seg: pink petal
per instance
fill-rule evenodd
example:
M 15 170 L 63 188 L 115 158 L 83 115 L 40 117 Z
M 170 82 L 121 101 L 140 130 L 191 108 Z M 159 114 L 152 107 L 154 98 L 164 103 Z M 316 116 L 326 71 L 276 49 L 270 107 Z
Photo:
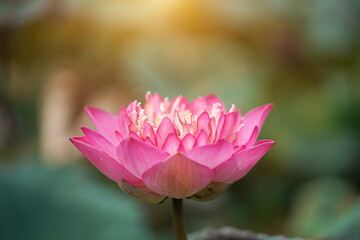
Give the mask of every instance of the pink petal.
M 89 139 L 85 136 L 82 136 L 78 137 L 73 137 L 68 139 L 72 142 L 72 140 L 75 140 L 83 142 L 89 145 L 93 145 L 93 144 L 90 139 Z
M 255 146 L 265 143 L 266 143 L 270 140 L 261 140 L 257 141 L 254 145 Z
M 210 127 L 211 131 L 209 135 L 208 134 L 208 138 L 210 142 L 215 142 L 216 134 L 217 125 L 217 121 L 215 117 L 213 116 L 211 116 Z
M 189 108 L 192 112 L 198 112 L 207 111 L 207 112 L 211 111 L 213 103 L 214 104 L 219 103 L 221 107 L 222 110 L 225 111 L 225 106 L 221 100 L 219 98 L 212 94 L 209 95 L 205 97 L 200 97 L 196 98 L 193 102 L 190 103 Z
M 218 122 L 215 135 L 215 140 L 218 140 L 220 137 L 221 132 L 225 122 L 225 116 L 223 112 L 221 112 L 221 115 L 218 121 Z
M 236 131 L 238 131 L 240 129 L 242 121 L 241 112 L 240 110 L 236 111 L 235 114 L 236 118 L 235 116 L 235 121 Z
M 140 141 L 144 141 L 143 140 L 142 138 L 138 136 L 138 134 L 133 131 L 130 131 L 129 136 L 130 136 Z
M 157 147 L 155 143 L 153 143 L 151 139 L 148 137 L 146 137 L 144 141 L 145 142 L 148 144 L 152 145 L 156 147 Z
M 204 113 L 201 113 L 197 120 L 197 131 L 195 135 L 196 136 L 198 136 L 201 130 L 205 131 L 205 132 L 207 136 L 210 135 L 211 130 L 210 121 L 211 120 L 209 114 L 206 112 L 202 112 Z
M 215 177 L 213 181 L 220 182 L 232 182 L 236 181 L 240 179 L 248 173 L 261 158 L 274 144 L 276 142 L 269 140 L 265 141 L 260 144 L 250 148 L 241 151 L 236 153 L 229 159 L 214 169 L 215 173 Z
M 189 134 L 187 134 L 183 139 L 179 148 L 179 152 L 180 150 L 181 152 L 186 153 L 193 148 L 194 145 L 196 140 L 195 139 L 193 135 Z
M 169 156 L 169 154 L 155 147 L 144 142 L 138 140 L 132 137 L 128 137 L 121 142 L 117 148 L 117 155 L 119 159 L 128 170 L 136 176 L 140 178 L 144 171 L 145 171 L 149 168 L 158 163 L 162 160 Z
M 128 115 L 127 111 L 125 107 L 123 107 L 120 109 L 119 118 L 119 132 L 123 138 L 124 138 L 128 137 L 129 133 L 129 126 L 133 124 L 132 123 Z
M 207 107 L 207 102 L 204 98 L 200 97 L 198 98 L 197 98 L 193 101 L 190 103 L 189 108 L 191 111 L 191 112 L 195 113 L 204 111 Z
M 179 139 L 176 134 L 172 133 L 173 134 L 169 134 L 163 145 L 162 150 L 170 154 L 171 155 L 177 153 L 181 142 Z
M 272 108 L 274 104 L 266 104 L 268 105 L 264 105 L 251 110 L 244 116 L 244 123 L 247 124 L 254 123 L 252 124 L 257 124 L 261 130 L 261 128 L 268 114 Z
M 185 106 L 185 108 L 188 104 L 187 98 L 186 98 L 182 96 L 177 96 L 172 100 L 170 106 L 171 104 L 170 112 L 173 113 L 179 108 L 180 110 L 182 106 Z
M 236 116 L 235 112 L 232 112 L 225 115 L 224 116 L 224 121 L 223 126 L 221 130 L 221 132 L 218 139 L 227 139 L 230 134 L 235 130 L 236 126 L 235 127 Z
M 119 142 L 120 142 L 124 139 L 121 134 L 117 131 L 115 131 L 115 134 Z
M 145 122 L 143 126 L 143 137 L 145 140 L 148 136 L 152 142 L 152 143 L 156 145 L 156 139 L 155 134 L 153 128 L 150 124 L 149 122 Z
M 128 105 L 127 110 L 128 112 L 137 111 L 138 107 L 138 101 L 136 100 L 132 102 Z
M 160 94 L 157 93 L 151 94 L 148 92 L 145 96 L 145 102 L 144 106 L 145 112 L 151 122 L 154 120 L 154 114 L 159 111 L 160 107 L 160 103 L 163 102 L 163 99 Z
M 82 130 L 88 140 L 88 143 L 102 150 L 113 158 L 116 159 L 116 147 L 104 137 L 100 134 L 95 131 L 85 127 L 81 127 Z
M 255 127 L 251 135 L 249 140 L 245 145 L 246 148 L 252 147 L 255 143 L 257 139 L 259 133 L 259 129 L 258 126 L 255 126 Z
M 119 144 L 118 140 L 115 135 L 115 131 L 120 129 L 119 128 L 118 117 L 115 115 L 96 108 L 90 107 L 86 107 L 85 110 L 87 114 L 91 120 L 98 131 L 111 142 L 114 144 Z
M 205 98 L 206 101 L 208 105 L 212 105 L 216 103 L 220 103 L 221 105 L 222 110 L 225 111 L 225 106 L 221 99 L 216 96 L 217 95 L 211 94 L 209 96 L 208 94 Z
M 197 138 L 194 147 L 196 147 L 208 144 L 208 136 L 203 129 L 202 131 L 201 129 L 200 133 Z
M 191 159 L 197 162 L 210 168 L 211 169 L 213 169 L 231 157 L 234 152 L 232 144 L 228 142 L 225 140 L 220 140 L 215 144 L 210 144 L 194 148 L 187 153 L 186 156 Z
M 90 145 L 85 141 L 81 141 L 81 138 L 71 138 L 70 141 L 77 147 L 79 151 L 83 153 L 86 158 L 97 168 L 105 175 L 115 182 L 119 182 L 125 180 L 130 183 L 134 186 L 138 186 L 143 184 L 141 179 L 137 178 L 116 160 L 100 149 L 94 146 Z
M 181 153 L 177 153 L 147 170 L 142 176 L 145 184 L 148 188 L 160 194 L 179 199 L 191 196 L 210 183 L 214 175 L 213 171 L 207 167 L 195 162 L 191 160 Z
M 168 117 L 164 117 L 161 122 L 157 130 L 156 135 L 156 139 L 158 147 L 161 148 L 166 139 L 168 135 L 172 133 L 176 133 L 174 126 L 170 119 Z
M 249 140 L 254 130 L 255 126 L 258 126 L 259 130 L 258 132 L 260 132 L 262 126 L 268 114 L 273 106 L 273 104 L 268 104 L 256 108 L 249 111 L 244 117 L 243 122 L 244 126 L 241 128 L 240 132 L 236 141 L 236 144 L 240 146 L 246 144 Z

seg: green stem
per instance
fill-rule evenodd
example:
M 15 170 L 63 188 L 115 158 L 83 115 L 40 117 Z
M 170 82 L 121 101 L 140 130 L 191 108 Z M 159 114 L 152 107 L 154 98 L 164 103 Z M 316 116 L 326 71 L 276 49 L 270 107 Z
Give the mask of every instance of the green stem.
M 174 199 L 173 197 L 172 201 L 173 215 L 172 214 L 173 222 L 173 227 L 175 232 L 176 240 L 185 240 L 187 239 L 186 234 L 185 226 L 184 222 L 183 209 L 182 199 Z

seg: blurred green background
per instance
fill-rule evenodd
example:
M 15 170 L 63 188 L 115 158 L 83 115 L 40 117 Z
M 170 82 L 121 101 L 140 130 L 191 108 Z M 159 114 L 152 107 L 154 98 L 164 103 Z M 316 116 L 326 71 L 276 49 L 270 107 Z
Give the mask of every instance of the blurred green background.
M 360 240 L 360 106 L 360 2 L 356 0 L 266 0 L 53 0 L 14 1 L 3 0 L 0 4 L 0 239 L 168 239 L 172 237 L 169 201 L 155 206 L 132 199 L 121 192 L 115 184 L 101 174 L 84 159 L 68 141 L 69 137 L 80 135 L 80 126 L 91 126 L 82 109 L 87 105 L 96 106 L 116 113 L 120 107 L 135 99 L 142 101 L 147 90 L 171 97 L 181 94 L 191 99 L 211 93 L 217 94 L 229 107 L 233 103 L 245 111 L 272 101 L 275 105 L 263 128 L 260 139 L 274 139 L 277 143 L 246 177 L 232 185 L 220 198 L 208 203 L 184 201 L 189 233 L 209 226 L 218 227 L 227 225 L 272 234 L 336 240 Z

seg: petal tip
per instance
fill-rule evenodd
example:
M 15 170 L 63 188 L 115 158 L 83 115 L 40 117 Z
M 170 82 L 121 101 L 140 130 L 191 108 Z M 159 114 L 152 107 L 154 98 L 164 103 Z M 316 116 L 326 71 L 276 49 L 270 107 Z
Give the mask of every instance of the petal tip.
M 85 138 L 85 136 L 81 137 L 73 137 L 69 138 L 70 142 L 74 144 L 75 146 L 75 142 L 81 142 L 80 138 L 81 140 L 81 138 Z
M 131 135 L 130 135 L 124 139 L 123 142 L 128 144 L 134 142 L 143 142 L 139 140 L 138 139 Z
M 90 106 L 86 106 L 85 105 L 84 110 L 87 114 L 91 114 L 92 111 L 96 110 L 96 108 Z
M 267 110 L 269 111 L 274 107 L 274 103 L 271 103 L 264 105 Z
M 274 140 L 261 140 L 264 141 L 260 144 L 268 144 L 272 146 L 276 143 Z
M 80 128 L 85 135 L 86 135 L 86 132 L 93 131 L 93 130 L 87 127 L 83 127 L 85 126 L 81 127 Z

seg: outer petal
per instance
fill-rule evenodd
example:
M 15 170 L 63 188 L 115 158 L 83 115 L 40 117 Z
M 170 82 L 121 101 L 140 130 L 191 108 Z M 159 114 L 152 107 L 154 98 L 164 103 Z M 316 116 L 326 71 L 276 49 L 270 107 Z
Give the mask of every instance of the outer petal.
M 261 128 L 268 114 L 272 108 L 274 104 L 266 104 L 268 105 L 264 105 L 251 110 L 244 116 L 244 123 L 246 124 L 250 124 L 252 123 L 253 125 L 257 124 L 261 130 Z
M 213 171 L 207 167 L 191 160 L 181 153 L 178 153 L 165 160 L 145 171 L 142 177 L 146 186 L 150 189 L 160 194 L 179 199 L 191 196 L 209 184 L 214 176 Z
M 110 156 L 115 159 L 117 158 L 116 155 L 116 147 L 111 143 L 104 137 L 101 134 L 97 133 L 97 132 L 85 127 L 83 127 L 81 128 L 86 137 L 90 144 L 102 150 Z
M 186 156 L 195 161 L 201 164 L 206 166 L 211 169 L 213 169 L 231 157 L 234 152 L 232 144 L 228 142 L 225 140 L 220 140 L 215 144 L 210 144 L 194 148 L 187 153 Z
M 158 163 L 169 156 L 169 154 L 151 145 L 144 142 L 138 140 L 130 136 L 122 141 L 117 148 L 117 155 L 120 160 L 127 169 L 136 176 L 140 178 L 144 171 L 145 171 L 154 165 Z
M 215 177 L 213 181 L 220 182 L 232 182 L 236 181 L 240 179 L 248 173 L 261 158 L 274 144 L 276 142 L 269 140 L 261 142 L 262 143 L 250 148 L 241 151 L 235 154 L 228 160 L 223 163 L 214 169 L 215 173 Z
M 169 134 L 174 133 L 176 133 L 174 126 L 170 119 L 168 117 L 164 117 L 161 122 L 157 130 L 156 135 L 156 140 L 159 148 L 161 148 Z
M 99 109 L 91 107 L 86 107 L 85 110 L 87 114 L 95 126 L 98 131 L 110 141 L 114 144 L 118 144 L 119 143 L 117 138 L 115 135 L 115 131 L 120 129 L 119 128 L 119 118 L 115 115 Z
M 272 140 L 260 140 L 256 142 L 254 146 L 260 145 L 261 144 L 266 143 Z
M 79 138 L 71 138 L 70 140 L 84 155 L 89 161 L 105 175 L 114 181 L 118 182 L 124 179 L 125 180 L 130 183 L 134 186 L 143 185 L 142 180 L 136 177 L 131 173 L 123 166 L 116 160 L 100 149 L 94 146 L 90 145 L 84 141 L 83 142 L 84 136 Z
M 255 126 L 258 126 L 259 130 L 258 132 L 260 132 L 262 126 L 268 114 L 272 108 L 274 104 L 268 104 L 256 108 L 251 110 L 244 116 L 243 121 L 244 126 L 241 129 L 238 137 L 236 141 L 237 145 L 241 146 L 242 145 L 246 144 L 250 138 L 254 130 Z
M 115 134 L 119 142 L 120 142 L 124 139 L 121 134 L 117 131 L 115 131 Z

